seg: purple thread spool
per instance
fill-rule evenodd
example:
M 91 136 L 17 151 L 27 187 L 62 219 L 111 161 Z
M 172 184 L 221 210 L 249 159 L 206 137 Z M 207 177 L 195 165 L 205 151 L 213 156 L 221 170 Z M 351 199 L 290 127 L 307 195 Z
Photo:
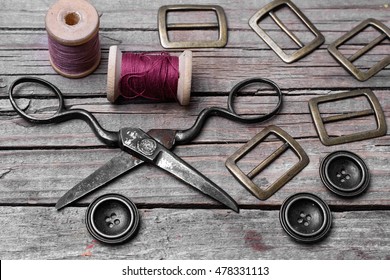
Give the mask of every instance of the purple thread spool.
M 99 37 L 99 17 L 95 8 L 88 2 L 84 0 L 75 0 L 71 1 L 65 0 L 59 0 L 50 8 L 46 16 L 45 22 L 48 39 L 50 59 L 51 65 L 57 73 L 69 78 L 80 78 L 89 75 L 99 66 L 101 55 Z
M 118 97 L 123 95 L 120 89 L 121 76 L 127 73 L 122 73 L 122 53 L 117 46 L 111 46 L 109 53 L 108 69 L 107 74 L 107 98 L 110 102 L 114 103 L 117 101 Z M 192 74 L 192 52 L 186 49 L 178 58 L 178 67 L 179 75 L 177 83 L 176 100 L 182 105 L 188 105 L 190 101 L 191 86 Z M 159 78 L 164 79 L 164 77 L 154 77 L 157 79 Z

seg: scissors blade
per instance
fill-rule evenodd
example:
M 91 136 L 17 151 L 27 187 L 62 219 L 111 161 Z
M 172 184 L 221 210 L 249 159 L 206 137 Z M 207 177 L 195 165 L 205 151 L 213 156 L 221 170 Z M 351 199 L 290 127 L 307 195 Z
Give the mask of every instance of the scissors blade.
M 55 205 L 55 209 L 59 210 L 97 189 L 105 185 L 114 179 L 129 171 L 144 162 L 140 159 L 131 155 L 131 154 L 123 151 L 102 166 L 80 182 L 62 196 Z M 148 133 L 163 145 L 169 149 L 173 146 L 175 131 L 171 130 L 156 129 L 148 130 Z
M 163 145 L 140 129 L 136 128 L 125 128 L 120 131 L 120 135 L 123 147 L 124 150 L 145 161 L 157 166 L 166 171 L 195 188 L 219 202 L 225 205 L 236 212 L 239 212 L 237 203 L 222 189 L 194 168 L 179 157 L 170 151 Z
M 127 153 L 122 151 L 118 155 L 114 157 L 71 189 L 60 198 L 54 207 L 58 210 L 79 199 L 89 193 L 104 185 L 123 174 L 137 166 L 144 162 L 143 161 Z
M 157 166 L 173 175 L 179 179 L 190 185 L 195 188 L 231 209 L 238 213 L 239 212 L 237 203 L 222 189 L 183 160 L 179 157 L 169 151 L 160 151 L 160 152 L 154 163 Z

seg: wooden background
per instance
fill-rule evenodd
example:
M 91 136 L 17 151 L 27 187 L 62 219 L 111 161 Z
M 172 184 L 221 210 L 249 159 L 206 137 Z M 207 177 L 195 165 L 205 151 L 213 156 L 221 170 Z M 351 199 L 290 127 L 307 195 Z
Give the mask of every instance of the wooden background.
M 110 105 L 105 96 L 108 47 L 117 43 L 124 51 L 163 51 L 158 39 L 157 12 L 159 7 L 166 4 L 177 4 L 177 1 L 99 0 L 91 1 L 101 16 L 100 35 L 103 55 L 101 65 L 93 74 L 83 79 L 71 80 L 56 74 L 49 64 L 44 18 L 49 6 L 55 1 L 1 1 L 0 18 L 0 199 L 0 259 L 282 259 L 390 259 L 390 135 L 370 140 L 329 147 L 321 145 L 311 119 L 307 103 L 312 97 L 363 88 L 371 88 L 378 97 L 390 126 L 390 71 L 388 67 L 366 82 L 359 82 L 343 69 L 327 52 L 327 46 L 366 18 L 374 17 L 390 27 L 390 7 L 386 0 L 361 1 L 357 0 L 294 0 L 296 4 L 325 36 L 326 42 L 310 55 L 292 64 L 284 64 L 248 26 L 248 19 L 269 1 L 264 0 L 252 1 L 216 0 L 211 3 L 224 7 L 228 21 L 229 37 L 226 48 L 194 50 L 191 104 L 187 108 L 174 104 L 144 104 Z M 213 105 L 225 107 L 228 92 L 234 84 L 246 78 L 259 76 L 274 80 L 283 90 L 284 105 L 280 113 L 267 123 L 244 125 L 214 117 L 209 121 L 199 137 L 190 144 L 176 147 L 174 151 L 224 189 L 240 204 L 240 214 L 227 210 L 195 190 L 156 168 L 145 165 L 104 187 L 62 211 L 56 211 L 54 205 L 64 193 L 116 154 L 118 150 L 105 148 L 82 120 L 52 125 L 33 125 L 21 119 L 12 109 L 7 96 L 8 85 L 20 76 L 35 76 L 44 78 L 58 86 L 66 97 L 66 105 L 71 108 L 83 108 L 91 111 L 106 129 L 115 130 L 129 125 L 147 130 L 153 128 L 188 128 L 202 108 Z M 226 158 L 269 124 L 278 125 L 297 139 L 309 156 L 310 164 L 296 177 L 267 201 L 258 201 L 234 179 L 224 166 Z M 130 197 L 140 209 L 141 223 L 139 234 L 132 241 L 120 246 L 107 246 L 94 240 L 86 231 L 84 215 L 87 205 L 97 196 L 114 192 Z M 311 192 L 323 198 L 330 206 L 334 218 L 330 235 L 322 242 L 310 245 L 299 244 L 290 239 L 281 228 L 278 216 L 281 203 L 289 196 L 299 192 Z M 318 170 L 320 161 L 329 152 L 343 149 L 358 153 L 366 162 L 372 175 L 371 184 L 366 194 L 352 199 L 343 199 L 332 194 L 321 183 Z M 264 186 L 280 175 L 297 159 L 290 151 L 258 178 Z M 345 134 L 372 127 L 370 117 L 332 125 L 332 135 Z M 390 44 L 388 39 L 355 63 L 364 69 L 390 53 Z M 254 155 L 243 162 L 243 167 L 254 166 L 281 143 L 269 138 Z M 242 99 L 242 110 L 252 110 L 255 104 L 260 111 L 268 110 L 274 100 L 270 97 L 247 97 Z M 287 13 L 285 24 L 306 42 L 310 38 L 304 27 Z M 371 30 L 358 37 L 344 50 L 351 54 L 366 43 L 364 39 L 375 33 Z M 284 47 L 291 50 L 293 45 L 267 20 L 264 24 Z M 51 99 L 44 107 L 26 99 L 25 106 L 32 110 L 48 110 L 54 107 Z M 328 113 L 346 112 L 352 107 L 347 104 L 336 104 L 328 107 Z M 40 87 L 24 89 L 25 94 L 44 94 Z M 208 0 L 184 0 L 179 3 L 210 4 Z M 365 107 L 363 100 L 356 100 L 354 108 Z M 200 20 L 195 16 L 188 16 L 188 20 Z

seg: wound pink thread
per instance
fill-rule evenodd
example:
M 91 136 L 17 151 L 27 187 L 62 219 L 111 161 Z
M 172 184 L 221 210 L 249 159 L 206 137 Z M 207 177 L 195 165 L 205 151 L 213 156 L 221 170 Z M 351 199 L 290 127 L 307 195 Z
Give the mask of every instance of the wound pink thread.
M 150 55 L 143 53 L 129 53 L 122 53 L 122 66 L 119 84 L 119 89 L 122 96 L 127 99 L 131 99 L 142 98 L 159 102 L 177 100 L 177 91 L 179 75 L 178 66 L 179 68 L 179 58 L 165 53 Z
M 72 46 L 63 45 L 56 41 L 48 35 L 48 46 L 51 60 L 54 65 L 62 72 L 67 74 L 76 75 L 81 74 L 90 70 L 95 67 L 100 59 L 100 48 L 99 35 L 97 32 L 90 40 L 85 43 L 80 45 Z

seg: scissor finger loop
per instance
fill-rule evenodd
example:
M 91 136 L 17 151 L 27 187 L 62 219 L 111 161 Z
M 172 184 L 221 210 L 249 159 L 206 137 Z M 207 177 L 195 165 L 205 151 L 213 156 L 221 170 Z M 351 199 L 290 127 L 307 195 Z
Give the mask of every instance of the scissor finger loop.
M 235 116 L 238 121 L 246 123 L 251 123 L 262 122 L 271 118 L 279 111 L 282 105 L 282 93 L 278 85 L 274 82 L 268 79 L 264 78 L 254 77 L 256 78 L 250 78 L 242 81 L 236 84 L 231 90 L 229 94 L 228 101 L 228 108 Z M 234 106 L 234 102 L 236 97 L 241 90 L 251 84 L 258 84 L 256 83 L 266 84 L 271 86 L 275 90 L 277 95 L 278 101 L 273 110 L 267 114 L 263 115 L 256 114 L 255 116 L 246 116 L 238 114 L 235 110 Z
M 223 117 L 229 119 L 233 121 L 244 123 L 259 123 L 267 120 L 273 117 L 280 110 L 282 103 L 282 93 L 280 89 L 277 84 L 270 80 L 263 78 L 250 78 L 240 82 L 233 87 L 229 94 L 228 101 L 228 108 L 212 107 L 206 108 L 201 111 L 198 116 L 192 127 L 184 130 L 178 130 L 175 137 L 175 141 L 182 144 L 187 143 L 193 140 L 199 134 L 205 123 L 207 119 L 211 116 L 216 116 Z M 267 84 L 273 87 L 276 91 L 278 97 L 278 101 L 274 109 L 270 113 L 263 115 L 258 114 L 254 116 L 253 115 L 249 116 L 249 115 L 246 116 L 236 113 L 233 106 L 235 97 L 239 92 L 243 88 L 253 83 L 260 83 Z
M 14 81 L 11 85 L 8 92 L 10 101 L 14 109 L 26 120 L 33 123 L 43 124 L 54 123 L 58 123 L 73 119 L 77 119 L 84 120 L 90 126 L 97 137 L 103 142 L 109 146 L 116 147 L 119 145 L 118 138 L 118 133 L 110 131 L 104 129 L 90 112 L 82 109 L 66 109 L 63 96 L 60 90 L 56 86 L 49 82 L 40 78 L 32 77 L 23 77 Z M 56 96 L 59 102 L 57 111 L 53 115 L 36 117 L 28 114 L 18 106 L 14 98 L 14 90 L 16 86 L 23 83 L 36 83 L 41 85 L 52 91 Z
M 21 77 L 13 82 L 10 86 L 8 93 L 9 93 L 9 98 L 12 105 L 15 110 L 25 119 L 31 122 L 36 123 L 51 123 L 64 109 L 64 101 L 63 96 L 60 90 L 56 86 L 49 82 L 43 79 L 35 77 Z M 58 99 L 59 104 L 57 110 L 55 114 L 48 117 L 35 117 L 30 115 L 20 108 L 14 98 L 14 91 L 15 87 L 24 83 L 36 83 L 41 85 L 47 88 L 55 94 Z

